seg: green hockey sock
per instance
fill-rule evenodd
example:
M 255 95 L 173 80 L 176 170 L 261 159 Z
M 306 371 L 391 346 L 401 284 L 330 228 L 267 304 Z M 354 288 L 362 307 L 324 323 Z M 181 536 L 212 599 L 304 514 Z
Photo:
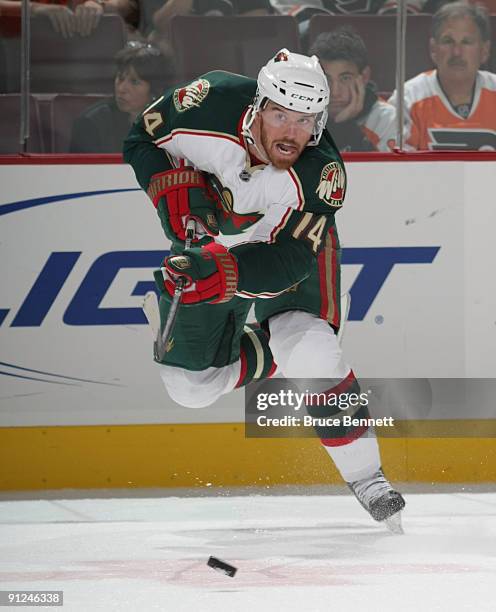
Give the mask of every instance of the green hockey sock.
M 258 380 L 270 377 L 273 375 L 277 367 L 275 363 L 269 347 L 269 335 L 257 324 L 246 324 L 240 340 L 240 356 L 241 366 L 240 375 L 236 387 L 244 386 L 254 380 Z

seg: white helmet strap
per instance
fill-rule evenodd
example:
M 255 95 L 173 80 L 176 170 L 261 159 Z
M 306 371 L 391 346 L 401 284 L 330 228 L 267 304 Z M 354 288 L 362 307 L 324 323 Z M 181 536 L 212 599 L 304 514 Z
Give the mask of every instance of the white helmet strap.
M 241 131 L 247 142 L 252 145 L 255 144 L 255 140 L 251 131 L 251 128 L 255 119 L 256 115 L 258 111 L 255 110 L 253 105 L 250 105 L 243 119 L 242 127 Z
M 242 134 L 246 139 L 249 144 L 256 144 L 253 136 L 251 130 L 253 124 L 258 113 L 263 110 L 269 101 L 270 100 L 266 97 L 259 100 L 258 90 L 253 104 L 249 106 L 247 111 L 244 117 L 241 130 Z

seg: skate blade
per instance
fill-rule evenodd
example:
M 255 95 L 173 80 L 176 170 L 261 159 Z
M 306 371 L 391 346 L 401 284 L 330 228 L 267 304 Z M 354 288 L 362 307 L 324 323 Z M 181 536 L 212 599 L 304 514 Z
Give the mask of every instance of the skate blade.
M 156 293 L 154 291 L 150 291 L 146 293 L 143 301 L 142 308 L 145 315 L 152 331 L 153 338 L 155 341 L 160 330 L 160 315 L 157 297 Z
M 398 535 L 403 535 L 404 532 L 401 521 L 401 512 L 398 512 L 383 521 L 391 533 Z

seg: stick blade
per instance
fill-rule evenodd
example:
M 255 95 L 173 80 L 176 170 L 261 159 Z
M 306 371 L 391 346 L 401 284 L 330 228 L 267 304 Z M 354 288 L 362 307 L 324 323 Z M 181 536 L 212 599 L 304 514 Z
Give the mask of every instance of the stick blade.
M 148 291 L 144 297 L 142 308 L 151 330 L 153 335 L 153 338 L 155 341 L 160 332 L 160 314 L 157 296 L 154 291 Z

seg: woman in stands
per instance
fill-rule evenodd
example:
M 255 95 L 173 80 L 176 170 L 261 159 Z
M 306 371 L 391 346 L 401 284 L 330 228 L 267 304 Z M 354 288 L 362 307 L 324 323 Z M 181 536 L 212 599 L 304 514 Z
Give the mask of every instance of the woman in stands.
M 116 56 L 117 69 L 114 84 L 114 94 L 113 98 L 98 102 L 87 109 L 76 119 L 73 125 L 70 149 L 71 153 L 121 153 L 123 143 L 132 123 L 140 112 L 162 93 L 167 84 L 171 70 L 169 61 L 153 46 L 132 40 Z

